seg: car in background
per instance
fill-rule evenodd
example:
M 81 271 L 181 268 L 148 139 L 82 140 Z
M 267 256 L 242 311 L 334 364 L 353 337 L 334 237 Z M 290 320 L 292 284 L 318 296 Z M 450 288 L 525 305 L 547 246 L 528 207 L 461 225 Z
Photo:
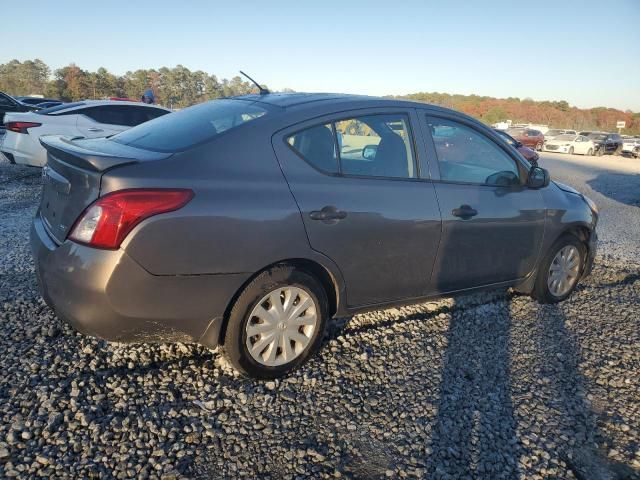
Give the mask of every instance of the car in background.
M 543 133 L 538 130 L 526 128 L 513 128 L 506 131 L 510 135 L 516 140 L 523 144 L 523 145 L 541 152 L 544 143 L 545 137 Z
M 48 101 L 37 104 L 37 108 L 43 109 L 61 105 L 66 102 L 58 101 Z
M 573 134 L 565 134 L 554 137 L 553 139 L 545 141 L 543 148 L 546 151 L 564 153 L 570 154 L 593 155 L 595 151 L 595 144 L 589 137 Z
M 544 134 L 545 138 L 545 141 L 551 140 L 561 135 L 568 134 L 577 135 L 577 132 L 575 130 L 557 129 L 550 129 Z
M 635 157 L 634 152 L 635 151 L 640 148 L 640 137 L 632 137 L 623 139 L 623 144 L 621 152 L 624 156 L 630 154 Z
M 46 162 L 46 151 L 39 142 L 41 136 L 54 134 L 72 137 L 95 138 L 109 136 L 169 113 L 170 110 L 156 106 L 130 102 L 96 101 L 80 101 L 33 112 L 8 114 L 5 118 L 6 133 L 0 147 L 0 152 L 13 163 L 42 167 Z
M 6 93 L 0 92 L 0 129 L 4 129 L 4 118 L 7 113 L 20 112 L 27 112 L 31 111 L 35 109 L 35 107 L 29 106 L 20 102 Z
M 281 377 L 304 363 L 318 349 L 331 318 L 488 288 L 514 287 L 544 303 L 557 303 L 569 297 L 581 278 L 590 273 L 597 248 L 597 206 L 583 194 L 550 180 L 547 170 L 532 166 L 488 126 L 460 112 L 421 103 L 350 95 L 265 93 L 210 101 L 162 117 L 108 138 L 72 139 L 48 136 L 41 140 L 49 152 L 40 205 L 31 226 L 31 246 L 43 299 L 64 319 L 81 332 L 117 342 L 163 341 L 196 342 L 220 350 L 241 374 L 258 378 Z M 338 149 L 337 132 L 343 135 Z
M 501 129 L 494 128 L 494 131 L 510 145 L 517 149 L 519 153 L 523 155 L 523 156 L 531 165 L 536 166 L 538 165 L 539 157 L 538 153 L 534 150 L 530 148 L 525 146 L 520 142 L 516 140 L 512 137 L 505 131 Z
M 621 136 L 616 133 L 596 132 L 592 132 L 587 136 L 594 142 L 595 148 L 595 154 L 599 156 L 605 154 L 620 154 L 622 151 L 623 141 Z
M 41 97 L 25 96 L 16 96 L 15 99 L 22 103 L 26 105 L 36 106 L 40 106 L 40 104 L 47 102 L 58 102 L 62 103 L 60 100 Z

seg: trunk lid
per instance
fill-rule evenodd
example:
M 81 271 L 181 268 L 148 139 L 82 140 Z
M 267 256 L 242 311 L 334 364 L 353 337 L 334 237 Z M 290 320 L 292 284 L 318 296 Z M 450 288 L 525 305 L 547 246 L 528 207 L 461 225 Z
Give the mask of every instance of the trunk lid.
M 43 169 L 43 187 L 39 213 L 50 235 L 59 243 L 64 242 L 71 228 L 81 213 L 100 196 L 101 176 L 107 171 L 119 167 L 143 161 L 158 160 L 169 157 L 170 154 L 146 151 L 117 143 L 106 138 L 92 139 L 71 138 L 56 136 L 42 136 L 39 141 L 47 151 L 47 163 Z

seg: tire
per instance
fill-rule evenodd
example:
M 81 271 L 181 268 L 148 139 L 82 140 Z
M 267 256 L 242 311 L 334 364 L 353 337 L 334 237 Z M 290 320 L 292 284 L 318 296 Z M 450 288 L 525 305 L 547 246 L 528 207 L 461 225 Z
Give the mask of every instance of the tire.
M 232 366 L 242 375 L 258 379 L 271 379 L 284 376 L 304 363 L 317 349 L 322 339 L 328 316 L 328 302 L 325 290 L 317 279 L 305 272 L 286 265 L 281 265 L 262 272 L 244 289 L 237 299 L 232 309 L 227 322 L 222 347 L 223 354 Z M 302 302 L 309 300 L 313 303 L 293 320 L 288 320 L 284 317 L 278 317 L 277 309 L 266 295 L 276 294 L 276 301 L 285 297 L 283 303 L 287 303 L 286 298 L 292 298 L 290 308 L 294 308 Z M 250 338 L 246 327 L 260 329 L 263 324 L 268 330 L 266 334 L 257 333 Z M 287 336 L 285 332 L 290 333 L 298 338 L 306 337 L 308 343 L 299 342 Z M 266 321 L 259 318 L 260 306 L 271 314 L 262 317 L 271 320 Z M 289 341 L 289 355 L 294 355 L 291 360 L 286 361 L 285 340 Z M 296 322 L 304 322 L 307 316 L 307 323 L 312 322 L 311 318 L 315 318 L 315 325 L 301 325 Z M 250 352 L 249 344 L 257 348 L 255 355 Z M 276 353 L 273 360 L 269 360 L 274 349 Z M 273 327 L 269 329 L 269 322 L 274 320 Z M 284 305 L 280 303 L 280 311 L 285 310 Z M 277 338 L 273 341 L 267 341 L 272 336 Z M 290 296 L 284 294 L 289 291 Z
M 616 148 L 613 153 L 614 155 L 619 156 L 621 155 L 622 151 L 622 147 L 621 145 L 617 147 Z
M 568 154 L 573 155 L 574 153 L 574 148 L 572 147 L 571 146 L 568 152 Z
M 534 288 L 532 295 L 535 299 L 544 304 L 561 302 L 570 296 L 575 289 L 579 281 L 583 271 L 587 252 L 586 246 L 579 239 L 572 235 L 567 234 L 559 238 L 553 245 L 539 266 Z M 575 272 L 576 276 L 570 281 L 572 282 L 566 291 L 558 292 L 552 292 L 549 285 L 550 270 L 556 256 L 566 247 L 574 247 L 579 256 L 577 260 L 577 269 Z
M 597 155 L 595 156 L 601 157 L 603 154 L 603 147 L 601 147 L 597 149 L 595 154 Z
M 535 150 L 538 151 L 542 151 L 543 144 L 542 143 L 538 143 L 537 145 L 536 143 Z
M 589 149 L 587 152 L 587 156 L 593 156 L 593 150 L 594 149 L 590 148 Z

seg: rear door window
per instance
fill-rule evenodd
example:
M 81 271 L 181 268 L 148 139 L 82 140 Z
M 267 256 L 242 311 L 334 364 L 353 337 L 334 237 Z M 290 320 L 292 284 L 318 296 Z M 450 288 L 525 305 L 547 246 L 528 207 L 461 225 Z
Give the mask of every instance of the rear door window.
M 301 131 L 288 137 L 287 142 L 309 163 L 323 172 L 372 177 L 403 178 L 416 178 L 417 176 L 408 116 L 403 114 L 379 114 L 351 118 L 316 126 Z
M 257 119 L 267 114 L 267 109 L 257 102 L 242 100 L 221 99 L 201 104 L 168 115 L 164 115 L 160 117 L 132 128 L 110 138 L 114 141 L 135 147 L 161 152 L 174 152 L 181 151 L 214 138 L 226 131 Z

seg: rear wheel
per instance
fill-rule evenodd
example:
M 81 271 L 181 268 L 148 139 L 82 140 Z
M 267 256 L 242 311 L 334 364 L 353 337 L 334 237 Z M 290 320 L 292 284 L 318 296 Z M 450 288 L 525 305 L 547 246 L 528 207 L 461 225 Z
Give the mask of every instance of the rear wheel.
M 587 152 L 588 157 L 589 156 L 592 156 L 593 154 L 593 149 L 591 148 L 589 148 Z
M 574 148 L 572 147 L 570 147 L 568 153 L 571 155 L 575 154 L 574 153 Z
M 534 289 L 533 295 L 540 303 L 555 303 L 565 300 L 574 290 L 581 276 L 586 256 L 586 247 L 582 242 L 572 235 L 566 235 L 556 241 L 540 265 L 538 272 Z
M 542 142 L 541 142 L 537 144 L 536 144 L 535 148 L 537 151 L 541 151 L 543 146 Z
M 261 379 L 277 378 L 285 375 L 306 361 L 316 350 L 322 338 L 328 315 L 328 303 L 326 294 L 322 286 L 313 276 L 289 266 L 278 266 L 264 272 L 257 276 L 243 291 L 236 302 L 229 317 L 224 338 L 223 351 L 225 356 L 235 369 L 245 376 Z

